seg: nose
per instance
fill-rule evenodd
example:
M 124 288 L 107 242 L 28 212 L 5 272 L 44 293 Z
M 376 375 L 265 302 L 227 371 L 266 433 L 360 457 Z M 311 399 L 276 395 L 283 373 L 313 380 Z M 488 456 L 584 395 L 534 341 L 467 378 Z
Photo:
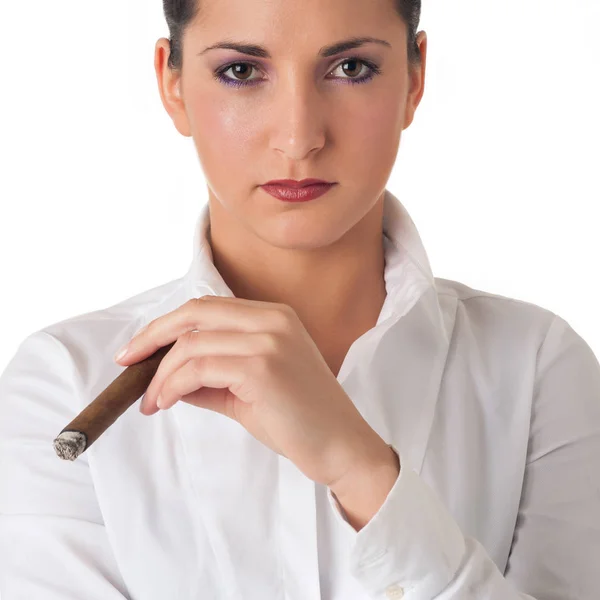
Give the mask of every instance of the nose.
M 301 160 L 309 154 L 321 148 L 326 140 L 326 111 L 323 98 L 315 84 L 314 79 L 298 75 L 290 75 L 279 80 L 271 107 L 272 119 L 270 123 L 272 131 L 271 143 L 273 148 L 291 159 Z

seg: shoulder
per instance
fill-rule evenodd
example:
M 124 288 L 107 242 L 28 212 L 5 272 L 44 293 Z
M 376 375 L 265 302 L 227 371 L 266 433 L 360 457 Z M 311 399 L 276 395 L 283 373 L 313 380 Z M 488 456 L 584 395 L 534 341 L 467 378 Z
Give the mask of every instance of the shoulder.
M 557 316 L 553 311 L 546 307 L 522 299 L 510 297 L 471 287 L 461 282 L 440 278 L 434 278 L 441 302 L 443 297 L 455 299 L 456 310 L 455 325 L 463 331 L 468 330 L 474 335 L 499 339 L 535 339 L 536 343 L 541 343 L 552 323 Z
M 34 368 L 38 377 L 45 377 L 50 370 L 73 388 L 81 406 L 93 399 L 106 384 L 117 376 L 124 368 L 113 361 L 113 357 L 118 348 L 125 343 L 146 323 L 176 308 L 187 300 L 185 282 L 182 277 L 122 300 L 115 304 L 68 318 L 48 325 L 30 334 L 21 342 L 13 359 L 13 372 L 20 365 L 28 365 L 30 371 Z M 74 410 L 81 407 L 70 407 Z
M 463 373 L 476 373 L 477 381 L 485 381 L 491 386 L 501 388 L 509 384 L 516 387 L 509 393 L 514 397 L 521 397 L 523 393 L 530 398 L 540 369 L 540 361 L 544 356 L 544 349 L 547 345 L 548 334 L 558 322 L 567 323 L 549 308 L 528 301 L 474 288 L 460 282 L 436 277 L 436 285 L 441 306 L 451 306 L 453 311 L 450 354 L 452 363 Z

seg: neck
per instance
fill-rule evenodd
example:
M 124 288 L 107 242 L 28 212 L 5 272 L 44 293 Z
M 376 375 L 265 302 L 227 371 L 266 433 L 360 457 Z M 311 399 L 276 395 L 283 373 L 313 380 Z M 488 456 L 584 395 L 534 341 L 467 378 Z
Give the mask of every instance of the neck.
M 386 295 L 384 272 L 385 265 L 382 228 L 383 195 L 364 218 L 331 245 L 311 249 L 281 248 L 266 244 L 260 237 L 248 235 L 248 231 L 224 209 L 218 200 L 211 200 L 211 225 L 209 229 L 209 240 L 216 269 L 237 298 L 285 304 L 293 308 L 308 331 L 316 342 L 326 346 L 329 338 L 332 344 L 341 344 L 339 338 L 348 335 L 356 337 L 375 325 Z

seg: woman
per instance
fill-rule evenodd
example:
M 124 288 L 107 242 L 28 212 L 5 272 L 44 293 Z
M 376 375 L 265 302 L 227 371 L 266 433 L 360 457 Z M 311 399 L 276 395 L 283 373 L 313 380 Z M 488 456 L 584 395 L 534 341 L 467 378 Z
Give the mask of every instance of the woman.
M 403 132 L 411 123 L 424 91 L 427 39 L 418 29 L 419 0 L 354 0 L 265 2 L 258 0 L 164 0 L 170 38 L 156 43 L 155 66 L 161 99 L 178 132 L 193 139 L 208 182 L 209 202 L 196 222 L 193 262 L 185 276 L 106 308 L 53 324 L 26 337 L 0 379 L 0 592 L 2 599 L 300 599 L 523 600 L 600 598 L 600 366 L 590 347 L 560 316 L 540 307 L 435 277 L 415 226 L 402 204 L 386 188 Z M 73 464 L 57 460 L 50 443 L 54 436 L 125 368 L 175 340 L 136 411 L 128 411 Z M 124 358 L 112 363 L 110 356 L 143 325 Z M 309 178 L 326 182 L 298 188 Z

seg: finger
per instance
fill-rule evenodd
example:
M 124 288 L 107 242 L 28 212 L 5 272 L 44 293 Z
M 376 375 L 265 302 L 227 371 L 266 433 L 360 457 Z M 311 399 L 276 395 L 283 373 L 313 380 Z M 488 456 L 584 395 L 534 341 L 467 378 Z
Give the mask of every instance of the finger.
M 191 299 L 176 309 L 151 321 L 135 333 L 129 341 L 115 355 L 115 361 L 122 364 L 130 364 L 142 360 L 160 348 L 174 341 L 186 332 L 195 330 L 189 321 L 189 308 L 193 301 L 206 301 L 214 296 L 204 296 Z M 126 353 L 122 356 L 118 355 L 126 348 Z M 162 341 L 167 339 L 170 341 Z
M 212 331 L 219 330 L 255 332 L 260 331 L 275 331 L 287 326 L 287 322 L 290 316 L 286 306 L 273 303 L 261 303 L 252 301 L 231 302 L 231 298 L 226 301 L 219 297 L 211 297 L 191 298 L 177 309 L 150 322 L 147 327 L 132 338 L 127 346 L 127 353 L 116 362 L 126 365 L 141 361 L 162 347 L 172 343 L 185 333 L 193 331 Z M 270 308 L 263 308 L 265 304 Z
M 147 400 L 145 394 L 143 395 L 139 408 L 140 413 L 145 415 L 150 416 L 154 414 L 160 410 L 157 405 L 155 401 L 151 403 Z
M 212 356 L 196 357 L 189 360 L 167 379 L 160 391 L 161 401 L 159 408 L 166 410 L 171 407 L 185 395 L 189 395 L 202 388 L 216 388 L 220 390 L 224 398 L 228 389 L 239 387 L 245 379 L 246 367 L 249 357 L 241 356 Z
M 145 396 L 149 405 L 156 404 L 157 397 L 167 379 L 176 371 L 192 358 L 200 358 L 206 356 L 255 356 L 275 351 L 276 344 L 271 334 L 266 334 L 262 332 L 254 333 L 244 333 L 225 331 L 191 331 L 180 336 L 173 346 L 162 359 L 146 391 Z

